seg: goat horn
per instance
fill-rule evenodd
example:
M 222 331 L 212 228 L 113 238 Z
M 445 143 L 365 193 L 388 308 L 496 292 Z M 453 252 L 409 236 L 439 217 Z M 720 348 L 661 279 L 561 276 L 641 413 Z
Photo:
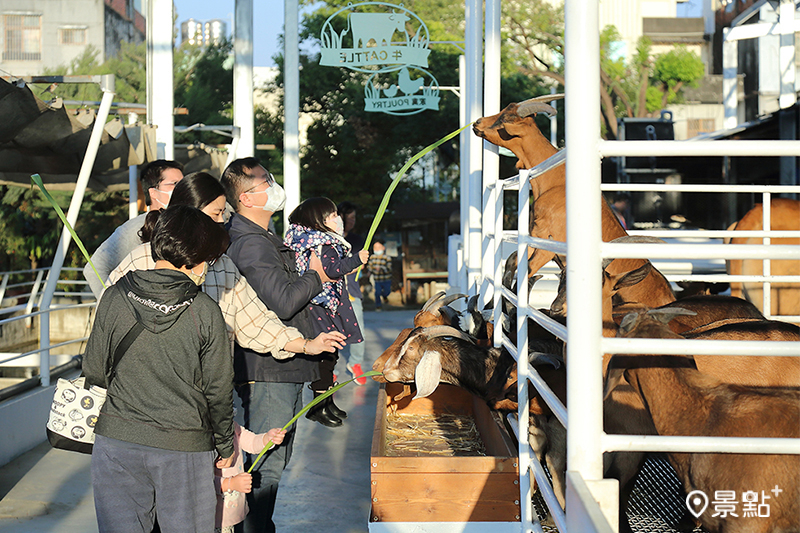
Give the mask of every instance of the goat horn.
M 456 337 L 475 344 L 475 339 L 463 332 L 451 326 L 438 325 L 424 328 L 423 334 L 428 338 L 447 336 Z
M 424 304 L 422 310 L 421 308 L 421 312 L 423 312 L 428 311 L 429 307 L 438 300 L 445 296 L 446 292 L 444 291 L 440 291 L 435 294 Z
M 543 95 L 526 100 L 518 104 L 517 113 L 520 117 L 524 117 L 542 112 L 544 112 L 551 116 L 555 115 L 557 113 L 556 109 L 545 102 L 563 99 L 565 94 L 554 94 L 552 95 Z
M 434 302 L 428 307 L 427 312 L 432 313 L 440 313 L 440 308 L 453 302 L 461 298 L 467 298 L 467 296 L 463 294 L 458 293 L 446 297 L 439 301 Z
M 546 113 L 550 116 L 553 116 L 557 114 L 557 110 L 548 104 L 541 102 L 536 102 L 526 101 L 521 103 L 520 103 L 517 109 L 517 114 L 521 117 L 526 117 L 531 115 L 535 115 L 539 113 Z
M 678 307 L 673 308 L 655 309 L 648 310 L 647 314 L 651 316 L 660 322 L 667 324 L 673 319 L 679 316 L 693 316 L 697 314 L 696 312 L 686 309 Z
M 427 311 L 430 307 L 432 305 L 439 300 L 445 296 L 446 292 L 444 291 L 440 291 L 430 297 L 423 306 L 422 311 Z

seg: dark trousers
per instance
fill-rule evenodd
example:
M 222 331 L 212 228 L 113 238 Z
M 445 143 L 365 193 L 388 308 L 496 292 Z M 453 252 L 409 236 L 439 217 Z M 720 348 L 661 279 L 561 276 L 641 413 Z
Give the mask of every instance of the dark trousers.
M 213 463 L 217 452 L 181 452 L 161 449 L 129 443 L 96 435 L 91 461 L 91 471 L 98 528 L 101 533 L 149 533 L 153 528 L 156 510 L 161 531 L 165 533 L 192 532 L 213 533 L 216 504 L 213 471 Z
M 245 427 L 255 433 L 264 433 L 270 429 L 284 427 L 302 407 L 302 383 L 255 382 L 237 387 L 237 391 L 242 401 Z M 253 533 L 271 533 L 276 531 L 272 518 L 279 484 L 283 471 L 291 458 L 295 429 L 290 427 L 283 443 L 267 452 L 253 471 L 253 490 L 247 497 L 249 512 L 243 523 L 236 526 L 236 532 Z M 245 471 L 249 468 L 256 456 L 249 456 L 245 464 Z

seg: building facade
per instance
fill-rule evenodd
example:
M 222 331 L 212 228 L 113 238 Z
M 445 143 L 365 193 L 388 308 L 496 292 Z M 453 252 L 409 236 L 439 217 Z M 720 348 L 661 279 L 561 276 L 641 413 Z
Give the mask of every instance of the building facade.
M 3 0 L 0 4 L 0 45 L 2 52 L 0 67 L 6 75 L 22 76 L 40 75 L 47 69 L 52 69 L 68 64 L 82 54 L 90 44 L 99 51 L 98 59 L 102 61 L 116 56 L 119 51 L 121 42 L 142 43 L 145 39 L 145 20 L 141 12 L 140 0 Z

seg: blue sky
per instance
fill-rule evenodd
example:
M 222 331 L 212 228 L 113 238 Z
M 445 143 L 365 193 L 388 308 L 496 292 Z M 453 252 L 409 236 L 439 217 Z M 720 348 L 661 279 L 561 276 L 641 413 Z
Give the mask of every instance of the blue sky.
M 275 66 L 272 58 L 279 50 L 279 35 L 283 32 L 284 12 L 283 6 L 284 2 L 280 0 L 269 0 L 265 1 L 254 1 L 254 66 Z M 229 34 L 232 30 L 233 24 L 234 0 L 174 0 L 177 13 L 178 28 L 181 22 L 189 18 L 193 18 L 197 20 L 222 19 L 227 21 Z M 689 0 L 677 6 L 677 16 L 684 17 L 702 17 L 702 7 L 701 0 Z
M 275 66 L 272 58 L 279 50 L 279 36 L 283 31 L 284 13 L 282 0 L 269 0 L 265 1 L 254 1 L 254 66 Z M 213 19 L 221 19 L 227 21 L 229 36 L 233 26 L 234 0 L 174 0 L 177 17 L 178 32 L 181 22 L 190 18 L 203 21 Z

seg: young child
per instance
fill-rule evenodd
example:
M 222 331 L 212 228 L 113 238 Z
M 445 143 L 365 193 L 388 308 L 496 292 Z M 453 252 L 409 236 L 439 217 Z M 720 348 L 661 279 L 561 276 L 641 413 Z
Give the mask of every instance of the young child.
M 355 255 L 350 254 L 351 246 L 343 237 L 343 223 L 335 204 L 328 198 L 319 197 L 308 199 L 299 205 L 289 216 L 290 227 L 286 234 L 285 242 L 288 247 L 295 251 L 299 275 L 307 271 L 311 254 L 316 253 L 326 274 L 332 281 L 323 283 L 323 291 L 311 300 L 309 309 L 315 333 L 339 331 L 347 337 L 346 344 L 358 343 L 363 341 L 359 325 L 344 286 L 344 276 L 367 262 L 370 254 L 363 249 Z M 329 427 L 337 427 L 342 425 L 341 419 L 347 417 L 346 413 L 337 407 L 330 398 L 307 412 L 306 417 Z M 310 384 L 316 398 L 334 385 L 333 370 L 338 359 L 338 351 L 331 356 L 325 354 L 320 364 L 320 379 Z
M 373 279 L 375 286 L 375 298 L 376 310 L 382 310 L 382 298 L 388 302 L 388 297 L 391 292 L 392 274 L 392 268 L 391 259 L 385 255 L 385 247 L 383 239 L 377 239 L 373 245 L 373 254 L 368 263 L 367 268 Z
M 243 471 L 243 451 L 252 454 L 259 454 L 271 439 L 276 446 L 283 442 L 286 431 L 280 428 L 275 428 L 263 434 L 256 434 L 240 426 L 234 421 L 234 462 L 230 467 L 221 469 L 215 466 L 215 484 L 217 499 L 215 526 L 215 533 L 233 533 L 233 527 L 244 519 L 248 512 L 248 508 L 245 494 L 251 492 L 252 486 L 252 475 Z

